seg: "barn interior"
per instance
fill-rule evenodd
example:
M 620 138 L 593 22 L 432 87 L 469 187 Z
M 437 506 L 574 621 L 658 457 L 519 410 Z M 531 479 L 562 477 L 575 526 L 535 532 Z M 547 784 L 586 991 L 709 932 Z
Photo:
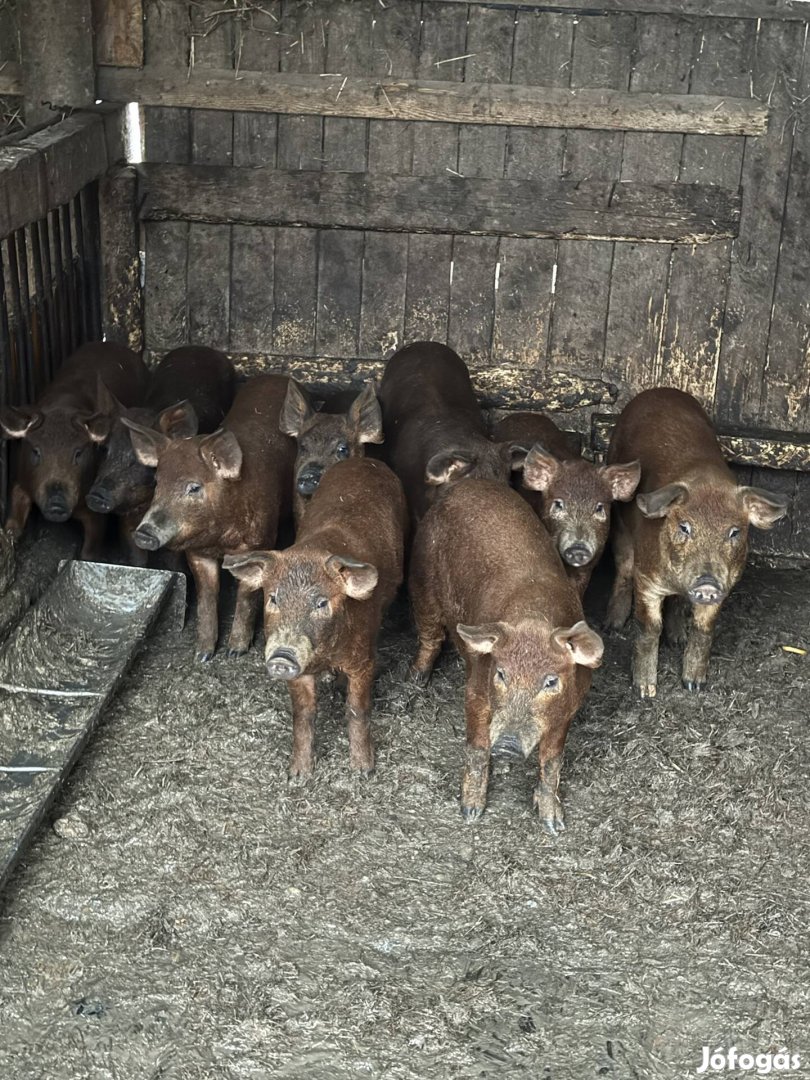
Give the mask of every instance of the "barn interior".
M 802 525 L 810 515 L 808 254 L 810 159 L 808 11 L 790 0 L 254 0 L 0 0 L 0 405 L 31 403 L 77 345 L 101 338 L 133 347 L 152 365 L 181 344 L 205 344 L 226 351 L 242 374 L 283 371 L 314 391 L 359 388 L 410 340 L 446 341 L 468 364 L 481 405 L 494 420 L 516 408 L 546 411 L 600 461 L 618 413 L 638 391 L 665 384 L 691 392 L 709 412 L 739 480 L 788 495 L 791 512 L 769 532 L 753 532 L 748 570 L 722 613 L 709 688 L 697 696 L 681 688 L 676 650 L 663 648 L 658 698 L 641 702 L 629 683 L 633 628 L 606 637 L 605 659 L 568 739 L 563 780 L 568 828 L 556 841 L 539 830 L 531 805 L 532 763 L 496 763 L 486 814 L 475 827 L 463 823 L 457 800 L 464 739 L 464 665 L 449 648 L 425 691 L 407 678 L 415 641 L 406 596 L 391 607 L 380 641 L 372 720 L 379 761 L 370 779 L 350 773 L 341 687 L 322 685 L 314 778 L 290 782 L 288 693 L 266 677 L 260 647 L 237 659 L 195 660 L 195 605 L 181 630 L 182 583 L 167 574 L 140 624 L 119 620 L 126 652 L 65 745 L 53 733 L 65 720 L 39 700 L 22 708 L 8 667 L 0 669 L 0 819 L 13 834 L 20 813 L 34 815 L 5 866 L 0 895 L 0 1071 L 6 1076 L 186 1080 L 274 1077 L 680 1077 L 697 1073 L 707 1046 L 761 1054 L 804 1053 L 810 1000 L 802 960 L 806 923 L 808 540 Z M 77 568 L 78 531 L 33 519 L 18 546 L 0 545 L 0 644 L 80 659 L 91 602 L 35 622 L 65 560 Z M 600 630 L 612 573 L 606 557 L 585 600 L 586 618 Z M 126 605 L 121 551 L 111 542 L 102 587 Z M 9 456 L 2 444 L 0 494 L 7 512 Z

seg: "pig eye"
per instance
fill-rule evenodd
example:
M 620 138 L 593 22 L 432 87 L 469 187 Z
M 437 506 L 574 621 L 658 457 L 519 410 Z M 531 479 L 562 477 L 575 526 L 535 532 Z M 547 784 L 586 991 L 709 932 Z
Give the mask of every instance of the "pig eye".
M 560 680 L 558 676 L 554 675 L 545 675 L 542 686 L 543 690 L 556 690 L 559 686 Z
M 335 453 L 338 459 L 344 459 L 348 458 L 349 454 L 349 447 L 347 443 L 342 442 L 337 445 Z
M 691 536 L 692 532 L 692 526 L 687 522 L 680 522 L 678 527 L 680 532 L 687 537 Z
M 74 451 L 73 458 L 74 463 L 78 463 L 84 455 L 86 447 L 80 447 Z
M 741 532 L 740 527 L 732 527 L 728 533 L 728 539 L 733 541 L 738 538 Z
M 595 509 L 595 513 L 597 516 L 604 517 L 605 515 L 605 509 L 604 504 L 600 502 L 596 504 Z
M 202 490 L 203 485 L 197 482 L 191 482 L 186 485 L 185 491 L 185 495 L 189 496 L 199 494 Z
M 37 447 L 31 446 L 31 457 L 34 463 L 36 464 L 40 462 L 42 458 L 41 450 Z
M 503 684 L 506 684 L 507 680 L 506 674 L 502 668 L 496 668 L 495 675 L 495 680 Z
M 552 502 L 551 507 L 553 510 L 562 511 L 564 508 L 564 504 L 563 500 L 559 499 L 554 499 Z
M 269 602 L 274 606 L 277 606 L 277 593 L 270 593 L 268 597 Z
M 314 606 L 316 610 L 323 611 L 327 609 L 329 605 L 328 599 L 324 597 L 320 597 L 315 600 Z

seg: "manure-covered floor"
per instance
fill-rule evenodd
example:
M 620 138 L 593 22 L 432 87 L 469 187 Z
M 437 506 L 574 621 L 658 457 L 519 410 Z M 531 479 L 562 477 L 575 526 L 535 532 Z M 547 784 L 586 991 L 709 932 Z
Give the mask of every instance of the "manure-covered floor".
M 475 827 L 463 824 L 457 801 L 463 741 L 462 666 L 453 652 L 445 653 L 428 691 L 419 692 L 405 678 L 414 640 L 404 602 L 393 608 L 381 639 L 373 725 L 379 764 L 370 780 L 350 774 L 340 690 L 323 685 L 315 778 L 291 785 L 286 775 L 291 730 L 286 689 L 265 677 L 259 648 L 240 660 L 196 664 L 193 619 L 181 634 L 162 627 L 141 656 L 54 812 L 0 902 L 0 1074 L 6 1080 L 228 1080 L 527 1076 L 531 1078 L 679 1078 L 696 1075 L 706 1045 L 763 1053 L 788 1047 L 810 1071 L 810 981 L 806 954 L 810 908 L 809 656 L 785 653 L 782 644 L 809 648 L 810 574 L 750 568 L 722 614 L 709 691 L 695 697 L 680 689 L 676 655 L 663 647 L 658 699 L 637 701 L 629 683 L 630 632 L 610 638 L 590 696 L 569 734 L 563 778 L 568 830 L 555 842 L 540 830 L 530 810 L 533 764 L 496 765 L 486 815 Z M 604 596 L 597 596 L 588 614 L 598 621 Z

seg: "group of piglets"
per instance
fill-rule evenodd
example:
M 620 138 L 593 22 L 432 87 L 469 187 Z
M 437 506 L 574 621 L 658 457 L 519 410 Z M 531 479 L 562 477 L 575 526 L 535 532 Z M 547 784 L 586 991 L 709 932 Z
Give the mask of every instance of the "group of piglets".
M 713 630 L 721 605 L 744 570 L 749 525 L 767 529 L 786 513 L 787 499 L 756 488 L 736 486 L 704 409 L 689 394 L 666 388 L 644 391 L 620 414 L 604 466 L 586 462 L 549 418 L 536 413 L 514 413 L 488 431 L 464 362 L 446 345 L 423 341 L 401 348 L 388 362 L 377 393 L 370 383 L 357 395 L 328 397 L 319 412 L 304 389 L 283 374 L 259 375 L 238 384 L 230 360 L 217 350 L 188 346 L 169 353 L 150 376 L 138 355 L 121 346 L 97 342 L 83 346 L 68 360 L 34 407 L 5 408 L 0 416 L 4 436 L 13 442 L 15 460 L 7 528 L 15 538 L 23 530 L 33 502 L 51 522 L 76 517 L 84 528 L 83 558 L 98 556 L 107 514 L 117 515 L 135 563 L 161 547 L 184 554 L 198 587 L 197 657 L 209 660 L 217 647 L 220 564 L 239 580 L 227 655 L 244 654 L 253 640 L 257 594 L 263 594 L 266 669 L 271 677 L 287 681 L 293 710 L 292 776 L 313 770 L 317 675 L 331 670 L 344 674 L 351 765 L 367 773 L 375 766 L 370 717 L 377 633 L 402 581 L 409 548 L 409 588 L 419 642 L 411 676 L 425 686 L 447 634 L 465 661 L 467 746 L 460 801 L 465 820 L 475 821 L 485 809 L 491 752 L 539 754 L 539 777 L 534 799 L 542 824 L 554 835 L 564 827 L 559 785 L 565 736 L 603 654 L 603 642 L 583 618 L 582 597 L 609 537 L 612 503 L 619 503 L 613 538 L 616 578 L 608 613 L 608 626 L 621 628 L 634 604 L 640 628 L 633 663 L 633 681 L 642 697 L 655 696 L 658 647 L 666 599 L 668 632 L 684 643 L 683 686 L 696 691 L 706 683 Z M 296 528 L 293 546 L 276 551 L 279 526 L 293 512 Z

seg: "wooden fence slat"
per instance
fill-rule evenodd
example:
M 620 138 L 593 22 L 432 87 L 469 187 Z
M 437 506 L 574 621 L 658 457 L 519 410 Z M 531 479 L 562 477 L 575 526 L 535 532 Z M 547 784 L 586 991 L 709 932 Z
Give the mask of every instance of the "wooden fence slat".
M 618 245 L 614 251 L 605 346 L 605 370 L 608 377 L 624 384 L 625 396 L 621 404 L 632 394 L 661 382 L 662 342 L 672 249 L 664 245 Z M 696 26 L 694 21 L 656 16 L 639 16 L 636 23 L 637 35 L 631 90 L 687 94 L 692 64 Z M 625 181 L 677 181 L 684 138 L 681 134 L 639 133 L 627 132 L 624 142 L 621 179 Z
M 665 383 L 693 393 L 708 409 L 713 405 L 729 273 L 730 241 L 718 243 L 713 249 L 685 247 L 674 250 L 671 269 L 667 321 L 664 333 L 663 378 Z M 705 19 L 698 41 L 691 88 L 699 93 L 722 87 L 741 95 L 749 88 L 756 29 L 755 23 L 719 23 Z M 735 189 L 739 186 L 745 139 L 726 135 L 717 139 L 699 135 L 688 135 L 684 141 L 680 179 L 729 186 Z
M 53 120 L 58 110 L 88 108 L 95 101 L 92 12 L 90 0 L 62 0 L 58 3 L 44 3 L 40 0 L 17 0 L 16 8 L 23 73 L 24 108 L 26 124 L 30 127 Z
M 365 234 L 363 261 L 363 279 L 358 355 L 371 358 L 386 358 L 405 343 L 404 326 L 408 260 L 408 236 L 400 234 L 386 234 L 369 232 Z
M 184 222 L 156 222 L 147 224 L 145 229 L 146 265 L 144 295 L 146 347 L 150 352 L 162 354 L 174 348 L 188 343 L 188 322 L 186 268 L 189 242 L 189 225 Z
M 313 356 L 315 350 L 318 250 L 318 231 L 313 229 L 293 229 L 281 228 L 276 231 L 275 244 L 274 304 L 273 348 L 276 353 Z
M 450 266 L 452 255 L 452 237 L 413 234 L 408 237 L 408 268 L 406 290 L 405 325 L 405 341 L 424 340 L 447 341 L 450 288 Z
M 594 377 L 601 371 L 604 355 L 613 245 L 602 243 L 575 243 L 565 240 L 558 247 L 554 317 L 550 335 L 550 361 L 556 366 L 564 366 Z M 626 89 L 635 25 L 630 15 L 613 16 L 583 16 L 576 24 L 571 72 L 571 85 Z M 574 130 L 567 133 L 565 145 L 564 174 L 575 180 L 590 178 L 614 181 L 620 176 L 623 139 L 621 134 Z
M 497 261 L 498 239 L 487 237 L 458 235 L 454 238 L 452 256 L 453 271 L 450 286 L 448 343 L 468 361 L 477 364 L 490 362 L 493 330 L 494 300 L 494 269 Z
M 266 72 L 277 74 L 280 65 L 281 39 L 277 32 L 278 24 L 272 16 L 271 11 L 257 9 L 251 11 L 250 25 L 246 28 L 240 21 L 236 28 L 237 40 L 234 46 L 237 75 L 244 69 Z M 273 113 L 237 112 L 233 116 L 234 165 L 241 167 L 276 164 L 277 154 L 278 117 Z
M 316 352 L 327 355 L 356 355 L 358 350 L 364 236 L 363 232 L 345 232 L 326 230 L 320 236 L 316 336 Z
M 536 181 L 469 179 L 450 177 L 396 177 L 368 174 L 334 173 L 151 164 L 140 169 L 143 179 L 141 216 L 148 220 L 184 220 L 220 223 L 307 225 L 311 227 L 538 237 L 559 236 L 599 239 L 648 240 L 652 242 L 705 242 L 736 235 L 739 207 L 739 195 L 721 188 L 696 184 L 623 184 L 604 181 Z
M 142 67 L 144 46 L 143 19 L 143 0 L 92 0 L 95 59 L 96 64 L 114 65 L 124 67 Z
M 23 81 L 22 66 L 16 61 L 4 59 L 0 51 L 0 96 L 23 96 Z M 0 17 L 2 17 L 2 9 L 0 9 Z
M 348 5 L 342 0 L 329 0 L 319 8 L 327 19 L 326 71 L 337 73 L 336 78 L 322 81 L 337 84 L 336 95 L 342 95 L 343 80 L 349 81 L 352 76 L 366 74 L 370 68 L 372 53 L 372 25 L 373 11 L 367 0 L 356 0 Z M 324 136 L 323 141 L 324 169 L 335 171 L 365 171 L 368 124 L 366 119 L 332 116 L 324 119 Z
M 387 0 L 385 7 L 377 7 L 372 32 L 372 65 L 369 74 L 389 79 L 395 74 L 399 78 L 416 80 L 418 65 L 420 29 L 420 6 L 409 0 Z M 384 172 L 396 174 L 410 174 L 413 166 L 414 125 L 407 121 L 370 119 L 369 124 L 368 151 L 368 171 L 373 172 Z
M 275 232 L 273 228 L 233 225 L 232 233 L 229 330 L 230 334 L 230 349 L 248 352 L 259 352 L 272 342 L 273 322 L 274 264 Z
M 148 66 L 143 72 L 114 68 L 99 68 L 99 93 L 104 100 L 122 102 L 133 100 L 149 106 L 175 106 L 206 110 L 233 110 L 367 118 L 392 122 L 410 120 L 420 123 L 414 153 L 422 168 L 455 167 L 457 124 L 580 128 L 590 130 L 670 131 L 701 134 L 763 134 L 767 127 L 768 109 L 764 103 L 741 97 L 701 94 L 680 102 L 678 95 L 630 93 L 625 89 L 579 87 L 573 92 L 552 86 L 532 86 L 504 83 L 438 81 L 443 70 L 460 79 L 464 64 L 465 20 L 456 18 L 450 24 L 425 22 L 417 79 L 353 76 L 340 72 L 310 75 L 287 73 L 286 64 L 312 58 L 311 52 L 282 52 L 282 74 L 208 69 L 197 67 L 188 75 L 174 68 Z M 608 38 L 602 45 L 610 52 L 620 43 Z M 439 54 L 461 49 L 457 60 Z M 319 124 L 310 123 L 312 139 Z M 436 124 L 452 125 L 449 129 L 437 129 Z M 595 56 L 603 49 L 601 44 L 592 50 Z M 456 14 L 461 9 L 446 9 L 446 14 Z M 581 21 L 606 17 L 583 16 Z
M 178 76 L 188 76 L 190 72 L 190 5 L 181 3 L 166 3 L 161 0 L 145 0 L 144 51 L 147 66 L 155 65 L 174 72 Z M 169 107 L 155 105 L 144 109 L 144 154 L 147 161 L 184 163 L 191 160 L 191 146 L 190 111 L 186 108 Z M 103 90 L 103 67 L 97 70 L 97 89 L 100 98 L 110 97 Z M 133 97 L 127 97 L 126 101 L 135 101 Z
M 507 10 L 474 8 L 470 10 L 466 51 L 469 55 L 464 64 L 465 84 L 508 84 L 510 80 L 515 34 L 514 13 Z M 507 127 L 498 125 L 476 126 L 466 125 L 460 129 L 458 171 L 464 176 L 498 177 L 504 175 Z
M 514 9 L 533 9 L 540 8 L 551 11 L 583 11 L 610 13 L 614 12 L 700 16 L 733 19 L 773 19 L 805 21 L 807 14 L 804 8 L 804 0 L 728 0 L 591 0 L 587 3 L 583 0 L 432 0 L 437 4 L 482 4 L 504 6 Z
M 304 0 L 283 0 L 280 28 L 281 40 L 280 66 L 282 74 L 314 73 L 317 77 L 325 71 L 326 39 L 326 21 Z M 323 121 L 321 116 L 281 115 L 278 122 L 278 165 L 283 168 L 312 170 L 322 168 Z M 233 108 L 245 109 L 249 107 L 243 100 Z M 209 81 L 214 77 L 209 71 L 205 76 Z M 297 106 L 296 113 L 305 112 Z
M 463 79 L 464 59 L 455 59 L 466 54 L 466 37 L 467 33 L 466 12 L 464 8 L 441 8 L 430 4 L 422 7 L 423 17 L 421 28 L 417 74 L 421 79 L 438 81 L 440 92 L 453 93 L 453 83 L 461 83 Z M 414 125 L 414 141 L 412 170 L 415 175 L 447 174 L 448 169 L 455 174 L 458 167 L 458 125 L 449 121 L 437 124 L 419 123 Z M 390 108 L 384 98 L 382 104 L 388 111 L 387 116 L 391 115 Z
M 102 325 L 105 339 L 126 345 L 138 352 L 143 348 L 143 302 L 140 277 L 139 236 L 136 201 L 136 176 L 133 168 L 128 167 L 110 173 L 101 180 L 99 188 L 102 307 Z

